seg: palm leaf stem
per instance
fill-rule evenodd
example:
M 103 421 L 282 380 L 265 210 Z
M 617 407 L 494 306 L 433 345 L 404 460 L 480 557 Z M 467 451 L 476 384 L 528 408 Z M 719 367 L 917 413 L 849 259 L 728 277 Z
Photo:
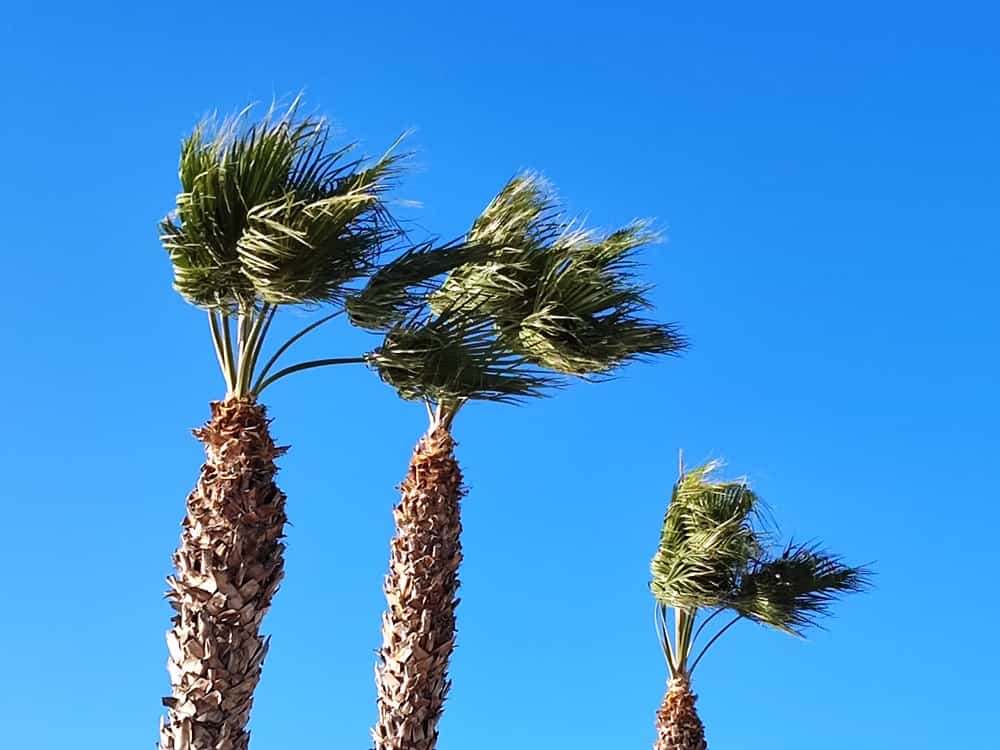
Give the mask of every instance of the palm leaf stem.
M 269 359 L 261 370 L 251 391 L 258 394 L 263 389 L 267 375 L 283 354 L 295 343 L 309 333 L 325 323 L 343 313 L 343 309 L 323 317 L 312 323 L 304 328 L 284 342 Z
M 261 318 L 263 322 L 259 330 L 255 336 L 248 372 L 248 382 L 256 371 L 263 344 L 275 315 L 279 306 L 265 303 L 262 307 L 261 312 Z
M 237 372 L 232 339 L 232 334 L 229 314 L 220 314 L 222 323 L 224 351 L 227 365 L 229 389 L 231 392 L 235 391 L 237 380 Z
M 309 361 L 296 364 L 285 368 L 267 378 L 253 389 L 253 395 L 258 396 L 267 386 L 288 375 L 301 371 L 314 368 L 346 364 L 362 364 L 367 361 L 365 357 L 349 357 L 345 358 L 333 358 Z
M 693 672 L 705 654 L 709 649 L 726 631 L 744 617 L 741 615 L 737 615 L 715 634 L 701 650 L 693 662 L 689 670 L 688 669 L 689 674 Z
M 712 620 L 720 614 L 726 611 L 726 607 L 719 607 L 712 612 L 707 618 L 702 621 L 697 629 L 696 629 L 692 638 L 692 644 L 696 643 L 701 633 Z
M 654 609 L 654 615 L 659 641 L 671 675 L 675 674 L 676 668 L 671 640 L 671 635 L 668 628 L 666 615 L 667 607 L 663 605 L 655 604 Z
M 229 370 L 226 359 L 221 329 L 215 311 L 208 311 L 208 315 L 213 343 L 219 365 L 227 385 L 227 390 L 232 390 L 233 385 L 230 381 L 229 376 Z

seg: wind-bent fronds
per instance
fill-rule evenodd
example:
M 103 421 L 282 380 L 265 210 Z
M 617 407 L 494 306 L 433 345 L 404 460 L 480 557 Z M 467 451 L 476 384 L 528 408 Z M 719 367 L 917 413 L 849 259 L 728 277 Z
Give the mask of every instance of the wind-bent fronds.
M 431 241 L 414 246 L 381 267 L 370 276 L 365 287 L 347 299 L 346 307 L 349 318 L 354 325 L 373 331 L 386 331 L 407 321 L 425 306 L 428 297 L 440 285 L 434 281 L 462 265 L 481 262 L 487 258 L 490 248 L 458 241 L 443 245 L 436 245 Z
M 761 555 L 762 541 L 752 525 L 759 508 L 759 499 L 744 481 L 718 481 L 713 476 L 720 464 L 712 462 L 688 472 L 676 485 L 664 519 L 660 543 L 651 565 L 653 594 L 660 604 L 681 608 L 716 607 L 730 599 L 739 586 L 740 579 L 749 561 Z
M 401 157 L 390 152 L 371 163 L 351 157 L 354 145 L 330 150 L 330 126 L 321 118 L 298 116 L 298 99 L 283 114 L 271 109 L 259 122 L 249 123 L 249 108 L 220 124 L 205 120 L 183 141 L 179 169 L 181 188 L 174 212 L 160 223 L 160 237 L 173 265 L 175 289 L 189 302 L 207 310 L 215 349 L 230 395 L 257 396 L 270 383 L 306 368 L 361 361 L 357 358 L 325 359 L 291 365 L 269 376 L 270 369 L 291 344 L 334 315 L 329 314 L 286 342 L 258 373 L 263 343 L 277 309 L 284 305 L 317 304 L 343 305 L 350 281 L 373 270 L 385 245 L 401 233 L 382 201 L 398 172 Z
M 672 676 L 686 678 L 711 646 L 739 620 L 746 619 L 797 635 L 829 613 L 832 603 L 843 594 L 865 590 L 871 579 L 870 569 L 848 566 L 838 557 L 813 546 L 790 543 L 776 556 L 769 548 L 772 534 L 763 522 L 763 503 L 744 481 L 721 481 L 713 477 L 719 462 L 711 462 L 686 472 L 675 486 L 663 523 L 659 545 L 651 563 L 651 589 L 658 606 L 660 639 Z M 728 611 L 731 619 L 716 632 L 693 658 L 692 651 L 701 631 L 719 615 Z M 672 634 L 666 624 L 666 609 L 674 609 L 675 625 Z M 694 624 L 704 610 L 711 612 L 696 630 Z
M 330 132 L 325 119 L 297 116 L 298 100 L 284 114 L 272 110 L 260 121 L 250 124 L 248 109 L 218 125 L 206 120 L 183 142 L 179 170 L 181 185 L 175 212 L 161 223 L 161 239 L 174 267 L 176 290 L 191 303 L 210 310 L 245 312 L 261 304 L 291 304 L 340 301 L 345 283 L 370 270 L 384 242 L 398 233 L 381 200 L 398 172 L 400 156 L 389 153 L 366 167 L 360 159 L 347 160 L 354 146 L 328 151 Z
M 818 624 L 818 619 L 829 614 L 832 605 L 840 595 L 866 590 L 871 573 L 863 568 L 856 568 L 846 565 L 840 557 L 826 552 L 815 546 L 789 543 L 778 557 L 753 563 L 750 569 L 742 578 L 732 604 L 733 608 L 747 618 L 789 633 L 801 636 L 804 629 Z
M 468 236 L 469 242 L 495 248 L 485 261 L 467 264 L 454 271 L 432 301 L 436 309 L 475 306 L 493 318 L 500 338 L 513 350 L 541 366 L 562 373 L 581 376 L 607 373 L 632 360 L 655 354 L 675 354 L 687 345 L 675 326 L 647 321 L 639 314 L 650 306 L 647 297 L 649 288 L 634 277 L 636 251 L 657 238 L 645 222 L 638 222 L 604 236 L 584 229 L 562 217 L 549 187 L 539 178 L 529 174 L 513 178 L 475 221 Z
M 383 344 L 368 357 L 368 363 L 377 369 L 382 380 L 396 389 L 402 398 L 450 404 L 454 407 L 467 400 L 510 402 L 543 395 L 544 389 L 555 385 L 551 380 L 497 342 L 488 321 L 469 319 L 464 313 L 447 311 L 440 315 L 427 318 L 418 316 L 395 326 L 386 334 Z

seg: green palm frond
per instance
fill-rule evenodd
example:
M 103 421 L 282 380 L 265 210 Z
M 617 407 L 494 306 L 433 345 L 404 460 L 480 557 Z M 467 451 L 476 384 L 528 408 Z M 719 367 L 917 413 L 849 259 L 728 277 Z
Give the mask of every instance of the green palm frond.
M 651 590 L 657 602 L 657 630 L 671 676 L 691 673 L 714 644 L 737 622 L 746 619 L 797 635 L 829 613 L 833 602 L 843 594 L 865 590 L 870 585 L 871 570 L 848 566 L 840 558 L 812 545 L 789 543 L 777 556 L 768 551 L 773 533 L 767 524 L 762 502 L 744 481 L 721 481 L 713 477 L 719 462 L 710 462 L 687 472 L 675 485 L 662 527 L 659 545 L 651 564 Z M 715 633 L 694 652 L 702 631 L 715 622 Z M 667 608 L 673 608 L 675 624 L 672 632 L 667 623 Z M 717 616 L 728 614 L 729 620 L 716 622 Z
M 383 243 L 399 233 L 382 200 L 399 171 L 401 156 L 389 153 L 367 166 L 359 159 L 352 159 L 353 146 L 329 150 L 330 129 L 325 119 L 298 116 L 298 99 L 286 112 L 269 111 L 261 121 L 250 123 L 248 109 L 220 124 L 204 121 L 182 144 L 179 172 L 181 187 L 175 211 L 161 223 L 161 239 L 174 265 L 176 290 L 194 305 L 219 311 L 248 310 L 256 305 L 341 301 L 345 283 L 371 270 Z
M 719 465 L 716 461 L 688 471 L 675 485 L 662 527 L 660 543 L 651 564 L 652 579 L 651 588 L 655 598 L 661 604 L 683 609 L 713 608 L 725 605 L 739 585 L 740 576 L 753 559 L 760 556 L 763 543 L 762 534 L 754 528 L 754 521 L 760 514 L 760 500 L 744 481 L 721 481 L 713 477 Z
M 347 298 L 346 309 L 352 324 L 373 331 L 386 331 L 408 320 L 426 305 L 428 295 L 437 289 L 440 277 L 463 265 L 481 262 L 487 258 L 491 248 L 462 241 L 457 241 L 443 245 L 427 242 L 412 247 L 381 267 L 370 276 L 364 288 Z
M 817 625 L 818 619 L 829 614 L 831 605 L 843 594 L 866 590 L 870 583 L 871 573 L 868 569 L 848 566 L 840 557 L 824 551 L 817 546 L 789 543 L 778 557 L 755 562 L 742 578 L 731 605 L 733 609 L 749 619 L 800 636 L 805 628 Z
M 687 345 L 675 326 L 645 320 L 640 313 L 649 308 L 648 287 L 634 277 L 637 251 L 657 238 L 645 222 L 638 222 L 606 235 L 588 231 L 562 216 L 549 187 L 537 176 L 526 174 L 512 179 L 476 220 L 468 236 L 469 242 L 494 247 L 490 257 L 479 263 L 469 263 L 453 272 L 431 302 L 437 308 L 465 306 L 480 308 L 494 319 L 501 339 L 516 352 L 549 369 L 566 374 L 582 376 L 607 373 L 632 360 L 656 354 L 675 354 Z
M 552 379 L 534 369 L 521 358 L 511 354 L 495 340 L 490 322 L 480 319 L 471 319 L 459 311 L 446 311 L 439 315 L 430 317 L 416 316 L 395 326 L 387 332 L 382 345 L 367 357 L 369 364 L 377 369 L 382 380 L 396 389 L 402 398 L 457 405 L 467 400 L 482 400 L 500 402 L 514 402 L 543 395 L 545 390 L 555 385 Z

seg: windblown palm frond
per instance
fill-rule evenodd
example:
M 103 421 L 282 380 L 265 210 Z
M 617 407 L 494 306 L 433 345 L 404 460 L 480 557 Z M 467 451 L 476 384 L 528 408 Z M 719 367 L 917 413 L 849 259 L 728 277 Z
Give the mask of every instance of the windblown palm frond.
M 161 223 L 161 238 L 174 266 L 176 290 L 195 306 L 222 311 L 247 310 L 258 304 L 289 304 L 341 301 L 344 284 L 371 269 L 384 242 L 399 232 L 383 206 L 382 197 L 398 173 L 400 156 L 389 153 L 366 167 L 361 159 L 349 159 L 353 146 L 329 151 L 330 128 L 324 119 L 297 116 L 298 100 L 284 114 L 272 110 L 260 121 L 250 124 L 248 109 L 218 125 L 205 121 L 183 142 L 179 170 L 181 185 L 175 212 Z
M 851 567 L 844 563 L 840 557 L 824 551 L 816 546 L 789 543 L 779 556 L 754 563 L 742 578 L 731 605 L 733 609 L 749 619 L 801 637 L 803 629 L 818 624 L 818 619 L 829 614 L 831 605 L 843 594 L 865 590 L 869 585 L 870 573 L 867 569 Z
M 653 594 L 660 604 L 687 609 L 722 606 L 731 599 L 747 566 L 762 553 L 762 538 L 752 523 L 759 514 L 760 500 L 744 481 L 719 481 L 713 476 L 720 464 L 711 462 L 690 471 L 676 484 L 663 524 L 660 543 L 651 565 Z
M 693 671 L 709 648 L 731 627 L 744 618 L 797 635 L 829 613 L 831 605 L 840 595 L 867 589 L 871 576 L 870 569 L 847 566 L 841 559 L 814 546 L 789 543 L 777 556 L 769 549 L 773 533 L 765 522 L 763 503 L 744 481 L 721 481 L 713 477 L 719 462 L 711 462 L 686 472 L 676 484 L 662 526 L 660 542 L 651 564 L 651 589 L 658 606 L 658 625 L 660 640 L 672 676 L 685 678 Z M 700 634 L 715 617 L 727 611 L 731 618 L 693 655 L 693 650 Z M 674 609 L 675 625 L 672 633 L 667 625 L 667 608 Z M 696 630 L 694 625 L 704 611 L 711 611 Z
M 562 217 L 549 187 L 537 176 L 526 174 L 513 178 L 475 221 L 468 236 L 469 243 L 491 246 L 494 250 L 484 262 L 466 264 L 453 272 L 432 300 L 436 308 L 479 307 L 494 319 L 500 338 L 513 350 L 541 366 L 561 373 L 580 376 L 607 373 L 633 359 L 650 355 L 678 353 L 686 344 L 675 326 L 647 321 L 639 314 L 649 307 L 648 288 L 634 277 L 636 251 L 657 238 L 645 222 L 638 222 L 606 235 L 591 232 Z
M 497 342 L 488 321 L 473 319 L 458 311 L 447 311 L 435 316 L 418 315 L 395 326 L 387 332 L 382 345 L 367 357 L 370 365 L 376 368 L 383 381 L 394 387 L 402 398 L 458 405 L 467 400 L 510 402 L 543 395 L 544 390 L 555 385 L 552 380 Z
M 365 287 L 347 299 L 346 309 L 352 324 L 373 331 L 385 331 L 403 323 L 425 307 L 428 295 L 439 288 L 439 278 L 463 265 L 482 262 L 489 256 L 490 248 L 461 241 L 441 245 L 427 242 L 412 247 L 381 267 L 370 276 Z M 470 307 L 466 312 L 474 312 Z

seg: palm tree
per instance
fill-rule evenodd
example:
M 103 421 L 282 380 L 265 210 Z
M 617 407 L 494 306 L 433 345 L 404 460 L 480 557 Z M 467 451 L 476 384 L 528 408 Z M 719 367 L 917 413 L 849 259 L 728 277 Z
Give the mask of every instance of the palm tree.
M 715 478 L 718 462 L 711 462 L 684 473 L 674 487 L 662 529 L 660 543 L 651 565 L 658 630 L 670 677 L 664 700 L 657 714 L 655 750 L 707 750 L 703 725 L 695 708 L 696 697 L 691 688 L 691 676 L 709 648 L 738 621 L 748 620 L 797 636 L 829 612 L 832 603 L 843 594 L 865 590 L 872 576 L 868 568 L 847 566 L 841 559 L 814 545 L 789 542 L 774 552 L 760 500 L 744 480 L 724 481 Z M 717 616 L 730 616 L 699 649 L 699 637 L 715 626 Z M 673 609 L 673 629 L 667 624 Z
M 479 400 L 514 402 L 535 397 L 560 384 L 562 375 L 606 375 L 629 361 L 651 355 L 677 353 L 685 344 L 674 327 L 642 320 L 637 313 L 648 306 L 645 287 L 631 273 L 635 251 L 653 238 L 643 223 L 605 235 L 588 232 L 562 218 L 545 184 L 536 176 L 524 175 L 513 178 L 478 218 L 465 239 L 442 248 L 421 247 L 407 253 L 374 274 L 365 290 L 347 302 L 347 310 L 356 324 L 384 333 L 383 344 L 369 356 L 369 362 L 403 398 L 425 402 L 430 426 L 415 448 L 394 514 L 396 527 L 384 589 L 388 606 L 382 620 L 382 642 L 377 669 L 378 719 L 372 733 L 376 750 L 433 750 L 438 738 L 437 726 L 450 685 L 447 670 L 455 639 L 455 612 L 462 555 L 460 505 L 464 492 L 451 429 L 456 415 L 468 403 Z
M 207 458 L 196 486 L 187 499 L 187 510 L 167 597 L 175 613 L 167 637 L 172 695 L 164 700 L 169 715 L 161 723 L 161 750 L 246 750 L 249 737 L 246 726 L 268 643 L 259 628 L 283 575 L 285 496 L 275 484 L 275 459 L 287 449 L 275 446 L 260 395 L 269 385 L 299 370 L 364 360 L 352 358 L 306 361 L 273 371 L 280 358 L 297 339 L 336 315 L 346 299 L 348 282 L 371 271 L 383 244 L 398 233 L 381 199 L 397 171 L 398 156 L 387 155 L 368 165 L 351 156 L 351 147 L 329 150 L 329 128 L 323 119 L 297 116 L 298 100 L 285 113 L 269 112 L 260 122 L 250 124 L 247 110 L 222 123 L 202 122 L 182 144 L 179 171 L 181 186 L 175 211 L 160 224 L 160 236 L 174 269 L 174 287 L 187 302 L 206 311 L 215 350 L 227 389 L 223 400 L 212 403 L 210 421 L 194 434 L 204 445 Z M 277 311 L 285 307 L 330 305 L 335 309 L 282 344 L 267 361 L 260 365 L 266 336 Z

